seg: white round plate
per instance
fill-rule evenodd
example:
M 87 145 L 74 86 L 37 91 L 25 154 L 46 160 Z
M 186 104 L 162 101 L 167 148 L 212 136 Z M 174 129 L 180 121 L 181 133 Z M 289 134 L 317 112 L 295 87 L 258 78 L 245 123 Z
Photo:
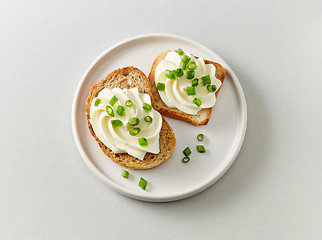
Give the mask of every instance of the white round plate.
M 226 62 L 214 52 L 200 44 L 186 38 L 168 34 L 149 34 L 128 39 L 117 44 L 107 50 L 95 60 L 82 77 L 75 93 L 72 109 L 72 128 L 76 144 L 82 157 L 87 165 L 96 175 L 113 189 L 127 196 L 144 201 L 159 202 L 173 201 L 189 197 L 198 193 L 212 185 L 227 171 L 234 161 L 241 147 L 245 135 L 247 118 L 246 102 L 241 86 L 235 74 Z M 116 69 L 127 66 L 134 66 L 139 68 L 148 76 L 150 69 L 155 58 L 160 52 L 167 50 L 174 50 L 182 47 L 182 49 L 202 58 L 217 61 L 226 69 L 226 77 L 219 94 L 208 125 L 202 126 L 194 126 L 185 122 L 169 118 L 166 118 L 175 133 L 177 143 L 173 154 L 167 161 L 155 168 L 148 170 L 137 170 L 127 169 L 131 175 L 126 179 L 121 176 L 122 167 L 105 156 L 94 139 L 89 132 L 85 112 L 85 102 L 88 95 L 90 86 L 94 84 L 110 72 Z M 183 151 L 188 145 L 192 151 L 190 163 L 182 163 Z M 141 177 L 147 180 L 148 184 L 145 192 L 137 185 Z M 208 152 L 199 154 L 195 147 L 199 144 L 203 144 Z M 206 136 L 203 141 L 199 142 L 196 137 L 200 132 Z

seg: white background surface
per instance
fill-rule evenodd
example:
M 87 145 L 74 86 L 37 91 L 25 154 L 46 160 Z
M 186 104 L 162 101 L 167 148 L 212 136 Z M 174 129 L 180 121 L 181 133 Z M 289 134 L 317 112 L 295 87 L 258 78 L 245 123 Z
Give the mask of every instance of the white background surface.
M 202 3 L 198 1 L 174 4 L 170 1 L 115 1 L 0 1 L 0 66 L 1 86 L 0 185 L 0 239 L 254 239 L 320 239 L 322 235 L 322 105 L 322 43 L 322 1 L 206 1 Z M 185 200 L 169 203 L 146 203 L 125 197 L 111 190 L 92 174 L 84 164 L 76 148 L 71 131 L 70 114 L 73 95 L 80 78 L 91 62 L 103 51 L 119 41 L 135 35 L 154 32 L 174 33 L 190 38 L 203 44 L 223 57 L 233 69 L 242 84 L 248 105 L 248 128 L 244 144 L 235 163 L 223 178 L 212 187 L 198 195 Z

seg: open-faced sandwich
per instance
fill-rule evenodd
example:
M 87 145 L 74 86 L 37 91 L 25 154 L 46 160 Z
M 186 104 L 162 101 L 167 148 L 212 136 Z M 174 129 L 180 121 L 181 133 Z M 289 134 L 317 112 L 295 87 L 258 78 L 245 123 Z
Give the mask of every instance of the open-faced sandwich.
M 173 51 L 164 51 L 157 56 L 152 66 L 149 77 L 153 97 L 152 102 L 153 107 L 163 115 L 188 122 L 195 125 L 204 125 L 208 123 L 211 115 L 212 109 L 215 104 L 217 96 L 225 77 L 225 69 L 218 63 L 193 56 L 193 55 L 180 49 Z
M 102 151 L 111 159 L 115 162 L 126 167 L 134 169 L 147 169 L 155 167 L 159 165 L 168 159 L 174 151 L 176 140 L 173 131 L 167 122 L 157 110 L 153 109 L 151 102 L 152 93 L 148 79 L 143 72 L 136 68 L 132 67 L 125 67 L 114 71 L 110 73 L 104 78 L 90 88 L 89 96 L 86 101 L 86 114 L 91 135 L 94 137 Z

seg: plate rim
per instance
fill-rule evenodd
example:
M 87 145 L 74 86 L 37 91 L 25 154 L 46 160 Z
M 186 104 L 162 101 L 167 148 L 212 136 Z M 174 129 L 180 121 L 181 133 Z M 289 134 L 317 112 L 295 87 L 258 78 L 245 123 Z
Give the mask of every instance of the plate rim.
M 185 37 L 173 34 L 165 33 L 150 33 L 148 34 L 143 34 L 130 37 L 118 42 L 105 50 L 97 57 L 94 60 L 85 71 L 77 85 L 77 87 L 73 97 L 71 115 L 71 121 L 73 136 L 78 150 L 83 160 L 89 169 L 100 179 L 107 185 L 117 192 L 129 197 L 139 200 L 153 202 L 166 202 L 175 201 L 187 198 L 197 194 L 203 191 L 211 186 L 215 183 L 225 174 L 235 161 L 243 144 L 246 133 L 247 125 L 247 106 L 245 96 L 241 85 L 235 73 L 222 57 L 210 49 L 200 43 Z M 144 192 L 140 193 L 140 192 L 125 188 L 117 184 L 104 175 L 102 172 L 97 169 L 87 155 L 82 147 L 77 128 L 77 120 L 76 115 L 78 106 L 77 101 L 79 97 L 81 89 L 87 76 L 96 64 L 106 55 L 114 49 L 130 42 L 146 38 L 151 38 L 154 37 L 162 37 L 171 38 L 177 40 L 185 41 L 202 49 L 218 57 L 224 67 L 231 75 L 233 81 L 237 88 L 238 98 L 241 105 L 241 118 L 239 122 L 241 125 L 241 130 L 238 142 L 238 146 L 235 148 L 234 153 L 229 162 L 221 171 L 217 176 L 207 183 L 199 187 L 186 192 L 169 196 L 163 196 L 163 197 L 144 195 Z

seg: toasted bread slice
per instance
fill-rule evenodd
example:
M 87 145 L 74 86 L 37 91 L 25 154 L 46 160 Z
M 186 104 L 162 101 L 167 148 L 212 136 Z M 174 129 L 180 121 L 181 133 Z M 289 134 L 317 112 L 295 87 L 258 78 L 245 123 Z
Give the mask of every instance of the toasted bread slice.
M 150 83 L 153 97 L 152 102 L 153 107 L 163 115 L 180 120 L 185 121 L 197 126 L 200 125 L 206 125 L 210 119 L 212 108 L 206 108 L 201 110 L 195 115 L 188 114 L 183 112 L 176 108 L 169 108 L 162 100 L 160 96 L 156 87 L 155 80 L 155 72 L 158 65 L 166 56 L 170 50 L 161 53 L 157 56 L 152 66 L 150 71 L 149 78 Z M 207 60 L 203 60 L 207 64 L 213 64 L 216 68 L 216 77 L 223 83 L 225 76 L 225 69 L 218 63 Z M 221 87 L 219 87 L 216 93 L 216 98 L 219 91 Z
M 169 158 L 173 152 L 175 147 L 176 141 L 173 131 L 167 122 L 162 116 L 162 125 L 159 138 L 159 143 L 160 151 L 158 154 L 146 153 L 146 154 L 143 160 L 134 157 L 126 153 L 114 153 L 100 141 L 94 132 L 90 122 L 90 108 L 92 100 L 95 98 L 102 89 L 107 88 L 111 89 L 116 87 L 124 89 L 125 88 L 129 89 L 132 88 L 137 87 L 140 92 L 149 94 L 152 100 L 152 95 L 149 81 L 144 73 L 138 69 L 133 67 L 126 67 L 124 68 L 118 69 L 110 73 L 104 78 L 90 88 L 89 96 L 86 101 L 86 114 L 88 121 L 88 126 L 91 134 L 98 143 L 99 146 L 104 153 L 106 155 L 115 162 L 126 167 L 134 169 L 149 169 L 158 166 Z

